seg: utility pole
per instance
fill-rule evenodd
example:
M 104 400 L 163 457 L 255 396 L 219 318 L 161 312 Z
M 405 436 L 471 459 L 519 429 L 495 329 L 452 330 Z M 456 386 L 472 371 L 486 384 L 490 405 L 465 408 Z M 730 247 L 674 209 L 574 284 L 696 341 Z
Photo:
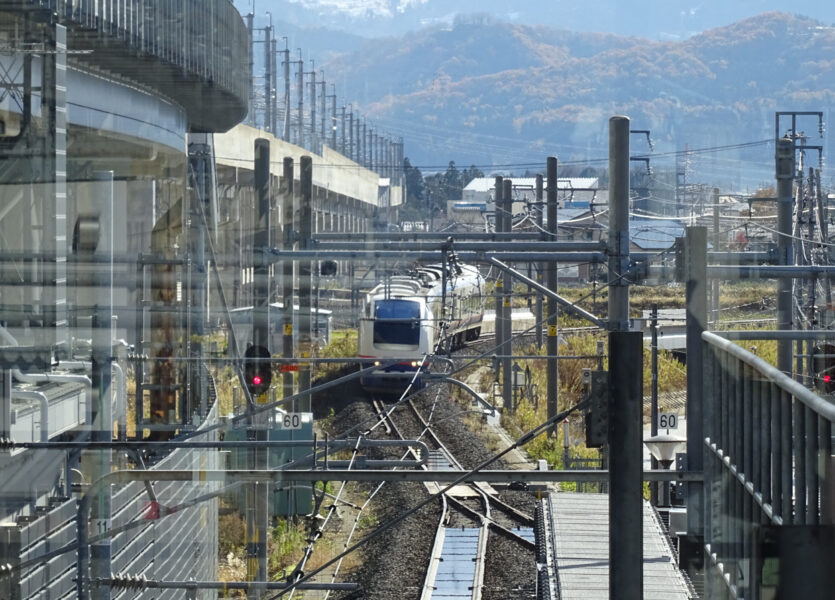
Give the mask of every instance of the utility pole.
M 535 220 L 538 231 L 542 234 L 544 228 L 543 207 L 543 176 L 537 173 L 535 187 Z M 535 316 L 536 328 L 536 340 L 537 348 L 542 348 L 543 340 L 542 332 L 543 322 L 543 296 L 541 292 L 537 291 L 536 296 Z M 537 271 L 536 278 L 537 282 L 541 285 L 543 284 L 543 274 L 545 263 L 539 262 L 536 267 Z
M 383 137 L 383 158 L 382 163 L 386 178 L 387 176 L 391 182 L 392 175 L 391 171 L 392 157 L 391 159 L 392 146 L 391 142 L 387 137 Z
M 247 121 L 252 126 L 256 124 L 255 107 L 256 101 L 254 75 L 254 48 L 253 44 L 254 36 L 254 14 L 251 12 L 246 15 L 247 30 L 250 41 L 248 55 L 248 69 L 250 84 L 249 112 Z
M 309 258 L 299 261 L 299 330 L 298 334 L 299 354 L 301 361 L 299 368 L 299 392 L 309 391 L 311 387 L 311 364 L 304 359 L 310 359 L 312 342 L 311 337 L 311 308 L 312 262 Z M 312 160 L 309 155 L 301 156 L 300 184 L 299 229 L 299 241 L 300 249 L 307 250 L 312 246 Z M 302 412 L 311 412 L 312 399 L 309 394 L 300 400 L 299 405 Z
M 377 163 L 377 169 L 381 177 L 386 177 L 385 145 L 385 139 L 383 135 L 378 132 L 377 137 L 377 152 L 378 156 Z
M 265 110 L 264 117 L 264 129 L 270 132 L 274 132 L 273 126 L 273 89 L 272 85 L 273 63 L 273 49 L 275 41 L 272 37 L 272 28 L 269 23 L 264 29 L 264 46 L 265 50 L 264 57 L 265 59 L 264 78 Z
M 642 455 L 642 389 L 643 343 L 642 332 L 614 331 L 609 332 L 608 412 L 609 466 L 609 600 L 643 600 L 643 537 L 642 512 L 643 508 Z
M 374 142 L 375 132 L 373 128 L 370 128 L 368 132 L 368 145 L 369 149 L 367 167 L 368 165 L 369 170 L 374 171 L 376 168 L 376 158 L 374 154 Z
M 357 163 L 361 160 L 359 151 L 360 149 L 360 117 L 359 112 L 357 112 L 354 119 L 356 126 L 356 130 L 354 138 L 356 142 L 354 158 Z
M 608 240 L 609 262 L 609 282 L 608 313 L 609 329 L 613 331 L 629 331 L 629 289 L 626 277 L 629 265 L 629 156 L 629 119 L 625 117 L 611 117 L 610 122 L 609 166 L 610 176 L 610 188 L 609 203 L 610 207 Z M 626 134 L 622 135 L 622 128 L 626 128 Z
M 777 228 L 779 233 L 777 242 L 779 265 L 794 265 L 791 236 L 792 216 L 792 196 L 795 166 L 794 140 L 785 137 L 777 140 L 775 157 L 776 161 L 777 196 Z M 777 308 L 778 330 L 792 330 L 792 279 L 780 278 L 778 282 Z M 788 340 L 777 340 L 777 368 L 790 377 L 792 376 L 792 342 Z
M 271 44 L 271 92 L 270 99 L 272 119 L 271 120 L 271 133 L 276 137 L 280 137 L 278 133 L 278 98 L 277 91 L 278 87 L 277 70 L 278 63 L 277 40 L 274 35 Z
M 349 132 L 348 153 L 348 157 L 353 161 L 355 157 L 354 148 L 354 115 L 353 110 L 349 110 Z
M 398 180 L 402 188 L 405 182 L 404 159 L 405 150 L 404 145 L 404 139 L 400 137 L 397 144 L 397 158 Z M 405 189 L 404 191 L 404 198 L 405 196 Z
M 821 169 L 816 169 L 816 179 L 815 190 L 817 201 L 816 205 L 818 213 L 817 218 L 820 238 L 822 242 L 827 243 L 829 239 L 828 234 L 828 205 L 827 198 L 823 195 L 821 185 Z M 832 305 L 832 300 L 831 283 L 828 277 L 823 279 L 824 304 L 828 307 Z M 827 260 L 827 264 L 831 261 Z
M 346 121 L 346 107 L 343 105 L 341 108 L 341 153 L 343 156 L 347 156 L 346 151 L 346 133 L 345 129 Z
M 658 435 L 658 329 L 658 307 L 657 303 L 653 303 L 651 309 L 651 437 Z M 652 483 L 650 489 L 650 501 L 653 506 L 658 506 L 658 484 Z M 650 465 L 653 470 L 658 468 L 658 460 L 652 455 Z
M 499 356 L 504 353 L 504 341 L 503 337 L 504 333 L 503 318 L 503 275 L 499 273 L 496 277 L 495 286 L 495 315 L 494 326 L 496 342 L 496 351 Z M 502 176 L 496 176 L 494 182 L 494 231 L 498 233 L 503 233 L 504 222 L 502 212 L 504 207 L 503 196 L 504 188 Z M 496 382 L 500 381 L 502 361 L 498 360 L 495 366 L 496 376 Z M 506 411 L 510 400 L 509 396 L 503 396 L 503 407 Z
M 283 61 L 282 61 L 284 77 L 284 115 L 282 139 L 289 142 L 291 134 L 291 93 L 290 70 L 290 59 L 288 41 L 284 36 L 285 44 L 285 49 L 281 51 L 283 55 Z
M 311 59 L 311 71 L 308 73 L 311 77 L 310 90 L 311 88 L 310 115 L 310 128 L 311 132 L 310 137 L 310 148 L 312 152 L 317 152 L 316 115 L 316 75 L 315 62 Z
M 687 471 L 702 472 L 703 466 L 704 434 L 703 435 L 704 364 L 702 334 L 706 329 L 707 317 L 707 227 L 686 227 L 684 259 L 685 263 L 686 323 L 687 381 L 687 401 L 686 405 L 687 427 Z M 704 534 L 703 510 L 704 494 L 702 482 L 689 481 L 687 485 L 687 535 L 700 539 Z M 700 542 L 694 545 L 701 550 L 704 545 Z
M 331 117 L 330 121 L 331 131 L 331 148 L 335 151 L 337 150 L 336 143 L 337 128 L 336 125 L 336 103 L 335 84 L 332 84 L 333 94 L 326 96 L 331 99 Z
M 512 309 L 511 305 L 512 287 L 512 278 L 508 272 L 503 272 L 503 297 L 502 308 L 504 317 L 502 321 L 503 331 L 502 339 L 504 346 L 500 353 L 506 357 L 502 359 L 503 393 L 505 399 L 512 399 L 513 372 L 512 365 Z M 512 229 L 512 208 L 513 196 L 512 179 L 503 179 L 503 232 L 510 233 Z M 514 412 L 517 408 L 514 404 L 513 408 Z
M 297 118 L 297 127 L 298 127 L 296 143 L 298 146 L 303 148 L 305 139 L 304 132 L 304 63 L 302 57 L 302 52 L 299 47 L 298 52 L 299 56 L 298 61 L 294 61 L 299 65 L 297 76 L 298 113 Z
M 253 327 L 253 346 L 269 348 L 269 316 L 270 282 L 269 265 L 264 258 L 264 250 L 270 246 L 270 145 L 268 140 L 259 138 L 255 142 L 254 180 L 256 196 L 256 225 L 252 261 L 254 268 Z M 247 576 L 250 581 L 268 582 L 267 562 L 268 514 L 268 485 L 259 483 L 249 485 L 250 498 L 247 511 L 247 547 L 248 551 Z M 248 404 L 250 429 L 247 438 L 256 441 L 267 441 L 267 413 L 254 414 L 255 405 L 267 403 L 266 393 L 261 393 Z M 267 451 L 263 448 L 250 449 L 250 464 L 253 469 L 267 469 Z M 252 591 L 249 598 L 261 598 L 261 591 Z
M 550 419 L 558 414 L 558 306 L 555 298 L 549 297 L 547 303 L 547 314 L 546 323 L 548 332 L 546 342 L 547 361 L 546 365 L 547 397 L 547 413 Z M 548 157 L 546 165 L 547 184 L 546 188 L 547 198 L 547 235 L 545 239 L 552 241 L 556 240 L 557 228 L 557 184 L 558 162 L 557 157 Z M 557 262 L 548 260 L 545 267 L 545 285 L 552 292 L 557 292 Z
M 389 151 L 389 159 L 388 164 L 389 176 L 393 184 L 395 177 L 395 142 L 391 139 L 387 140 Z
M 100 264 L 94 277 L 96 285 L 94 317 L 92 324 L 92 387 L 95 393 L 95 405 L 90 409 L 93 416 L 92 441 L 111 442 L 113 426 L 111 384 L 112 325 L 113 303 L 113 266 L 112 262 L 114 239 L 113 196 L 113 171 L 94 172 L 96 181 L 94 193 L 99 201 L 99 227 L 108 234 L 101 236 L 100 247 L 96 247 L 94 252 L 110 257 L 110 265 Z M 111 567 L 111 540 L 106 539 L 90 545 L 92 577 L 107 577 Z M 112 516 L 111 495 L 103 492 L 91 506 L 92 521 L 99 531 L 110 529 Z M 112 451 L 106 449 L 98 452 L 89 452 L 85 458 L 94 463 L 93 475 L 97 479 L 105 476 L 112 471 Z M 93 600 L 111 600 L 110 588 L 93 587 L 91 596 Z
M 283 358 L 292 358 L 293 354 L 294 278 L 294 261 L 290 259 L 282 259 L 282 291 L 283 319 L 282 354 Z M 283 226 L 282 235 L 282 246 L 285 251 L 292 251 L 295 242 L 294 235 L 294 165 L 292 157 L 285 157 L 283 161 L 282 186 L 282 222 Z M 283 374 L 283 397 L 287 398 L 294 394 L 293 373 L 288 371 Z M 296 412 L 295 400 L 291 411 Z
M 321 87 L 320 102 L 320 141 L 323 145 L 327 139 L 326 128 L 326 82 L 324 79 L 324 73 L 321 69 L 320 72 L 322 79 L 320 83 Z
M 713 188 L 713 209 L 712 213 L 713 237 L 713 248 L 716 252 L 720 251 L 721 244 L 719 228 L 720 224 L 719 201 L 719 188 Z M 719 280 L 715 277 L 711 282 L 712 308 L 714 328 L 719 320 L 720 315 L 719 284 Z
M 363 118 L 361 128 L 359 119 L 358 117 L 357 126 L 357 162 L 365 167 L 366 161 L 365 156 L 367 149 L 366 137 L 367 125 L 366 121 Z
M 629 293 L 627 277 L 629 262 L 629 139 L 629 117 L 615 116 L 609 120 L 609 211 L 610 217 L 608 247 L 609 253 L 609 361 L 608 386 L 610 391 L 608 411 L 609 419 L 608 431 L 610 559 L 609 589 L 611 600 L 641 600 L 643 596 L 642 463 L 642 333 L 629 331 Z

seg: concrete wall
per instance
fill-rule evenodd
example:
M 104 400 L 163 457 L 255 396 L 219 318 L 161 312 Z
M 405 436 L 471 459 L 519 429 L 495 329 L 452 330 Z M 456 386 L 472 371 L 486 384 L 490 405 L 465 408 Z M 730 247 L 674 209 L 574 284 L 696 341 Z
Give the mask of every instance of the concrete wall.
M 216 161 L 218 165 L 249 169 L 253 169 L 254 155 L 254 143 L 257 138 L 264 138 L 270 140 L 271 168 L 274 175 L 281 175 L 283 158 L 288 156 L 293 158 L 296 165 L 294 175 L 298 179 L 300 157 L 306 155 L 311 156 L 313 161 L 313 185 L 326 190 L 330 193 L 355 199 L 372 206 L 377 206 L 379 178 L 377 174 L 325 146 L 321 157 L 302 148 L 276 138 L 268 132 L 244 125 L 239 125 L 227 133 L 215 135 L 215 145 Z

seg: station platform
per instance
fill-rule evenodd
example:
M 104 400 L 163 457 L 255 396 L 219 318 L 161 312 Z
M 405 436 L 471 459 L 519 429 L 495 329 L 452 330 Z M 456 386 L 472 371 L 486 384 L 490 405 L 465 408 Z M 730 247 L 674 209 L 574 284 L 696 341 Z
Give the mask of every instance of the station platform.
M 609 499 L 608 494 L 553 492 L 544 501 L 547 553 L 549 586 L 560 600 L 609 600 Z M 698 597 L 677 567 L 675 555 L 660 521 L 648 502 L 644 502 L 643 518 L 644 598 L 648 600 L 688 600 Z

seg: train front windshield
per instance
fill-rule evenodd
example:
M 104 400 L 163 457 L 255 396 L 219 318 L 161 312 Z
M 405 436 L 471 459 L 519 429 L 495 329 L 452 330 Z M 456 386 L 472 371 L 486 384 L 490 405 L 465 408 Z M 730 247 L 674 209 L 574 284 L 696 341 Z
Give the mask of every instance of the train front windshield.
M 420 338 L 420 304 L 414 301 L 406 300 L 379 300 L 375 302 L 374 344 L 392 344 L 405 345 L 418 347 Z

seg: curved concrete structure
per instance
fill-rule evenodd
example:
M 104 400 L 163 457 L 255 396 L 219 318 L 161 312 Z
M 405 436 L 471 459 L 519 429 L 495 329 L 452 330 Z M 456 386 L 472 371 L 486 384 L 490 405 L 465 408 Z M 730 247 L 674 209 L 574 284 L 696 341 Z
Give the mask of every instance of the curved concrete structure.
M 39 9 L 38 20 L 53 19 L 67 28 L 67 46 L 75 63 L 86 70 L 97 70 L 114 75 L 168 98 L 186 110 L 190 130 L 196 132 L 225 131 L 241 121 L 247 113 L 250 81 L 247 72 L 240 67 L 246 64 L 249 51 L 249 34 L 237 10 L 229 0 L 12 0 L 0 4 L 0 9 L 26 10 Z
M 111 133 L 126 138 L 134 138 L 138 143 L 165 146 L 180 153 L 185 152 L 185 136 L 188 128 L 187 111 L 181 106 L 165 98 L 125 82 L 74 67 L 69 65 L 66 72 L 67 85 L 67 122 L 70 127 L 82 127 L 95 132 L 100 136 Z M 18 130 L 21 108 L 11 95 L 7 94 L 0 99 L 0 113 L 4 114 L 8 133 Z M 0 68 L 6 72 L 13 72 L 22 66 L 21 56 L 0 55 Z M 41 75 L 43 71 L 40 57 L 32 57 L 32 86 L 36 89 L 41 86 Z M 36 101 L 33 105 L 32 116 L 37 119 L 42 117 L 42 104 Z M 39 99 L 41 94 L 32 92 Z M 113 156 L 112 146 L 108 155 Z

